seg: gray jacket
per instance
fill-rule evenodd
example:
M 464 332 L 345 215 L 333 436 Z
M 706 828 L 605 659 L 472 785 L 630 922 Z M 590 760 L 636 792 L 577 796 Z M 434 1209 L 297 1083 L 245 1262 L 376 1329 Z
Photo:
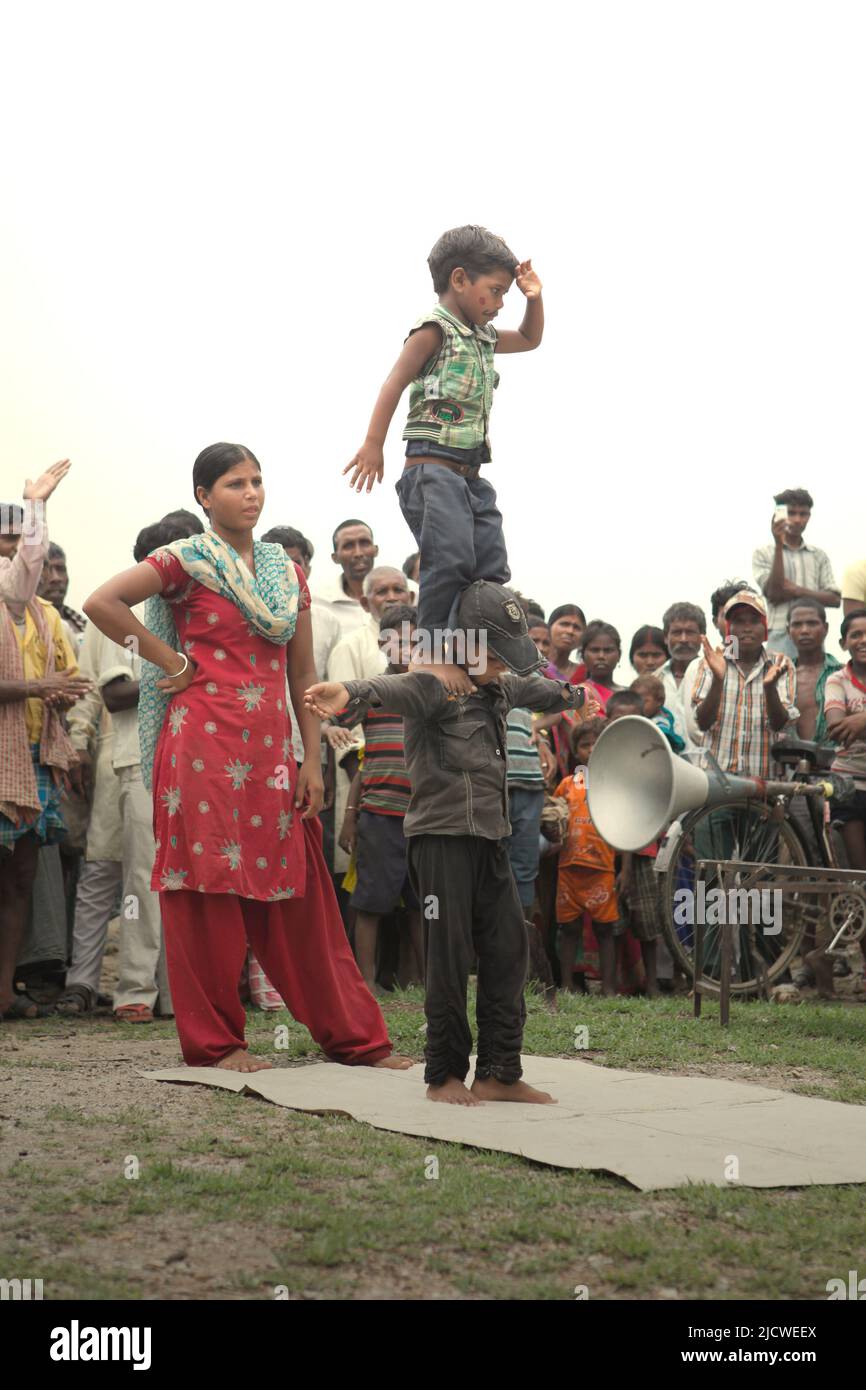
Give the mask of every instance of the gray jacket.
M 506 775 L 506 716 L 511 707 L 520 706 L 542 713 L 583 706 L 585 690 L 537 675 L 520 677 L 510 673 L 464 697 L 450 697 L 439 679 L 428 673 L 416 672 L 345 681 L 350 701 L 338 722 L 352 726 L 373 707 L 404 715 L 406 763 L 413 789 L 403 827 L 406 835 L 434 834 L 478 837 L 497 841 L 511 834 Z

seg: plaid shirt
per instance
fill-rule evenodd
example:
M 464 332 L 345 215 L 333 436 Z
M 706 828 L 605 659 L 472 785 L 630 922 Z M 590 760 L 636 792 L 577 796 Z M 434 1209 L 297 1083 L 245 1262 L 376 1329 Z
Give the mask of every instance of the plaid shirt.
M 716 720 L 703 735 L 703 747 L 712 753 L 723 771 L 748 776 L 769 777 L 771 770 L 770 748 L 782 736 L 795 734 L 799 711 L 794 704 L 796 681 L 795 669 L 788 656 L 782 656 L 782 671 L 776 683 L 779 699 L 788 716 L 788 723 L 778 732 L 774 731 L 767 716 L 763 677 L 776 654 L 762 647 L 760 655 L 751 670 L 745 676 L 736 661 L 726 654 L 727 666 L 723 691 Z M 692 692 L 692 705 L 697 706 L 709 693 L 714 677 L 705 659 L 701 657 Z
M 829 558 L 823 550 L 802 541 L 799 547 L 783 546 L 783 561 L 784 577 L 801 587 L 813 591 L 839 591 Z M 766 586 L 773 564 L 775 553 L 775 545 L 770 543 L 755 550 L 753 554 L 753 574 L 761 593 L 766 596 Z M 783 631 L 786 627 L 788 613 L 793 600 L 787 599 L 776 605 L 767 600 L 769 631 Z
M 429 360 L 410 386 L 409 416 L 402 437 L 407 440 L 430 440 L 451 448 L 471 449 L 486 443 L 489 447 L 488 424 L 494 391 L 500 379 L 494 368 L 494 352 L 498 334 L 493 326 L 466 325 L 440 304 L 416 322 L 409 335 L 428 324 L 436 324 L 442 331 L 442 344 L 437 354 Z

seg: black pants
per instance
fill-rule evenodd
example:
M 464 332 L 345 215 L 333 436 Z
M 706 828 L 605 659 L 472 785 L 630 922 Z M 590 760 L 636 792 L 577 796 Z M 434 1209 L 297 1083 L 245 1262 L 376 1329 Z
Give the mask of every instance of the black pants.
M 468 1073 L 472 1039 L 466 1006 L 467 978 L 477 955 L 477 1078 L 494 1078 L 510 1085 L 521 1077 L 520 1055 L 525 1017 L 524 989 L 527 971 L 527 942 L 523 912 L 504 843 L 470 836 L 420 835 L 407 838 L 410 881 L 424 912 L 426 943 L 426 1006 L 427 1028 L 425 1082 L 439 1086 L 451 1075 L 463 1081 Z

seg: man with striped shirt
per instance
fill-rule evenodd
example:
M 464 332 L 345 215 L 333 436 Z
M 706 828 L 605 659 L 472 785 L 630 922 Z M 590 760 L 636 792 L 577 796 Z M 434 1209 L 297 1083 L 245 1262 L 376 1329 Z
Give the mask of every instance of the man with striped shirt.
M 703 734 L 703 746 L 713 754 L 724 772 L 766 778 L 771 776 L 771 747 L 783 730 L 795 735 L 799 711 L 795 705 L 796 674 L 791 660 L 784 653 L 767 651 L 767 613 L 762 598 L 745 590 L 730 597 L 723 610 L 726 642 L 725 649 L 713 649 L 706 637 L 702 638 L 704 655 L 698 667 L 692 694 L 697 724 Z

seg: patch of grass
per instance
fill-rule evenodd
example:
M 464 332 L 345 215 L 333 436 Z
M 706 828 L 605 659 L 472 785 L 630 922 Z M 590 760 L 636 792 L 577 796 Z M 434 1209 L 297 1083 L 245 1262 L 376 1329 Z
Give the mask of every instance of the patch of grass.
M 28 1272 L 43 1279 L 51 1298 L 272 1297 L 275 1285 L 286 1285 L 291 1297 L 572 1299 L 575 1285 L 587 1284 L 591 1297 L 649 1298 L 673 1288 L 681 1298 L 824 1298 L 827 1280 L 864 1265 L 863 1188 L 858 1186 L 768 1190 L 695 1186 L 647 1195 L 608 1175 L 548 1168 L 507 1155 L 377 1131 L 341 1116 L 312 1116 L 271 1107 L 231 1093 L 196 1089 L 196 1122 L 170 1104 L 159 1110 L 136 1105 L 99 1117 L 68 1103 L 51 1105 L 40 1118 L 48 1125 L 15 1131 L 28 1157 L 11 1159 L 0 1174 L 8 1200 L 0 1217 L 0 1265 L 13 1270 L 22 1250 L 15 1234 L 27 1228 Z M 698 1022 L 682 997 L 657 1001 L 562 997 L 557 1015 L 529 995 L 526 1052 L 575 1057 L 575 1028 L 586 1026 L 591 1059 L 604 1066 L 671 1071 L 738 1067 L 759 1083 L 762 1069 L 805 1074 L 794 1083 L 802 1093 L 866 1103 L 866 1014 L 833 1006 L 733 1005 L 731 1028 L 722 1031 L 712 1003 Z M 255 1050 L 281 1064 L 319 1055 L 306 1030 L 285 1015 L 250 1014 L 249 1036 Z M 393 1043 L 419 1060 L 423 1052 L 423 1000 L 419 991 L 406 991 L 383 1003 Z M 128 1025 L 121 1050 L 126 1058 L 153 1033 Z M 87 1036 L 105 1033 L 116 1055 L 117 1024 L 93 1020 Z M 132 1152 L 140 1162 L 138 1179 L 124 1177 L 124 1158 Z M 274 1052 L 276 1025 L 287 1028 L 288 1050 Z M 430 1156 L 438 1159 L 438 1178 L 427 1178 Z M 75 1070 L 74 1047 L 61 1068 Z M 34 1065 L 30 1048 L 15 1064 Z

